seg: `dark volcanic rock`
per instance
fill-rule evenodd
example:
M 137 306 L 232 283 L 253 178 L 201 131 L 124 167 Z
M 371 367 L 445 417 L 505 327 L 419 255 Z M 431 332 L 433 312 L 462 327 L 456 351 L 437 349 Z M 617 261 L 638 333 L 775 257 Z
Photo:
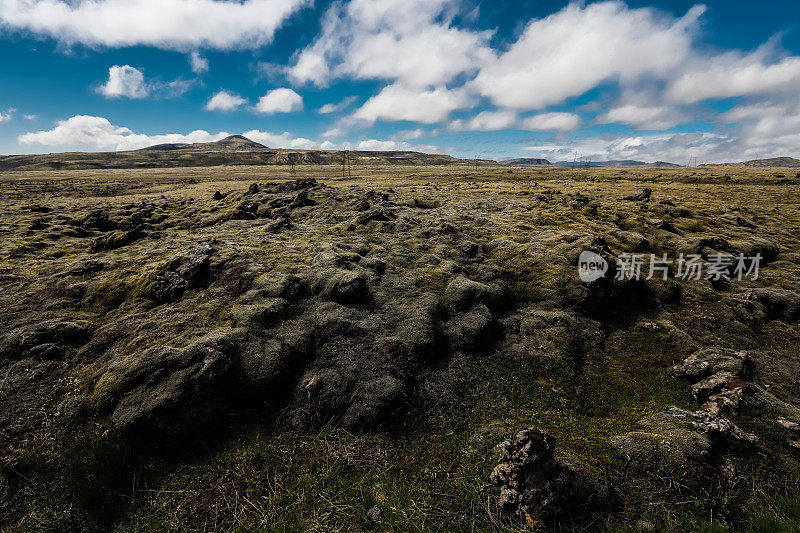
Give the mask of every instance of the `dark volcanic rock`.
M 684 378 L 694 383 L 719 372 L 727 372 L 739 375 L 750 371 L 750 362 L 746 352 L 720 348 L 707 348 L 693 353 L 680 364 L 671 369 L 671 373 L 677 377 Z
M 573 466 L 556 461 L 554 454 L 556 443 L 555 437 L 540 429 L 527 429 L 500 444 L 500 462 L 490 475 L 489 482 L 500 489 L 498 503 L 502 512 L 525 520 L 548 519 L 587 514 L 610 507 L 613 501 L 612 491 L 607 487 L 594 486 Z
M 748 291 L 744 296 L 744 300 L 754 301 L 763 305 L 766 313 L 769 318 L 775 318 L 784 320 L 788 322 L 797 321 L 800 317 L 800 297 L 797 293 L 783 289 L 777 288 L 759 288 Z
M 151 295 L 157 302 L 167 302 L 179 298 L 185 291 L 198 287 L 207 276 L 209 270 L 211 257 L 216 250 L 208 243 L 201 243 L 190 250 L 189 254 L 185 259 L 179 258 L 172 267 L 159 274 L 151 289 Z
M 630 201 L 636 201 L 649 202 L 652 192 L 651 188 L 645 188 L 641 194 L 628 196 L 623 198 L 623 200 Z
M 86 229 L 95 229 L 105 231 L 113 228 L 114 224 L 109 219 L 109 213 L 105 210 L 96 210 L 89 215 L 81 222 L 81 226 Z
M 116 431 L 135 440 L 155 444 L 169 442 L 176 438 L 189 436 L 193 432 L 211 427 L 220 421 L 215 417 L 222 415 L 228 403 L 230 384 L 236 346 L 230 338 L 209 336 L 181 350 L 168 347 L 150 349 L 115 361 L 98 382 L 107 386 L 105 401 L 115 403 L 111 417 L 112 426 Z M 116 404 L 115 398 L 121 398 Z
M 138 227 L 128 231 L 115 231 L 97 238 L 92 242 L 90 250 L 95 253 L 104 251 L 117 249 L 128 245 L 147 236 L 147 233 L 142 229 Z
M 30 326 L 22 328 L 12 333 L 0 343 L 0 358 L 19 358 L 28 357 L 61 358 L 70 347 L 80 346 L 92 336 L 93 328 L 88 322 L 81 320 L 75 320 L 56 319 L 46 321 Z

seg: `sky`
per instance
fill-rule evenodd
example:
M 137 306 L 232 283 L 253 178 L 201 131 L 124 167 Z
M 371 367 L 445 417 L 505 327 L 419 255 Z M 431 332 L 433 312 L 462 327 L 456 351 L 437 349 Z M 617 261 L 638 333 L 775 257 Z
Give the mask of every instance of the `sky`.
M 539 0 L 477 2 L 470 0 L 67 0 L 0 0 L 0 154 L 128 150 L 166 142 L 209 142 L 239 133 L 273 148 L 414 150 L 499 160 L 517 157 L 547 158 L 552 161 L 632 159 L 686 164 L 800 155 L 800 4 L 797 0 L 621 1 L 560 2 Z

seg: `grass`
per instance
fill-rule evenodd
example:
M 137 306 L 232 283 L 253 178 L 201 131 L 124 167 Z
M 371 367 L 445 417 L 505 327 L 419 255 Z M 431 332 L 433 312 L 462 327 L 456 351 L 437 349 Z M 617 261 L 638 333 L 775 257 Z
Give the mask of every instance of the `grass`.
M 491 502 L 486 478 L 497 461 L 496 444 L 518 431 L 536 425 L 557 435 L 559 458 L 578 464 L 592 480 L 610 480 L 620 490 L 625 505 L 613 515 L 583 525 L 585 530 L 636 531 L 641 520 L 663 531 L 798 531 L 800 507 L 797 485 L 798 458 L 768 416 L 743 413 L 735 422 L 760 436 L 766 453 L 736 461 L 743 480 L 732 489 L 721 489 L 665 471 L 642 477 L 631 474 L 611 447 L 610 438 L 634 429 L 639 418 L 670 405 L 693 408 L 687 385 L 668 376 L 665 370 L 699 346 L 756 347 L 794 357 L 800 333 L 797 324 L 770 323 L 756 327 L 732 320 L 727 301 L 742 289 L 735 284 L 721 291 L 686 284 L 682 303 L 655 307 L 635 293 L 614 316 L 580 317 L 570 305 L 577 287 L 572 259 L 595 236 L 604 235 L 616 251 L 631 245 L 618 230 L 640 233 L 660 252 L 672 254 L 708 233 L 744 243 L 764 238 L 780 247 L 782 256 L 763 278 L 790 289 L 796 277 L 800 194 L 797 185 L 773 176 L 776 169 L 614 169 L 494 168 L 373 166 L 354 168 L 355 180 L 337 180 L 338 166 L 299 166 L 298 175 L 317 178 L 332 187 L 329 204 L 293 215 L 291 231 L 271 233 L 262 221 L 225 221 L 249 183 L 290 178 L 287 167 L 218 167 L 212 168 L 4 172 L 0 184 L 16 196 L 0 209 L 0 226 L 9 225 L 0 244 L 0 274 L 14 276 L 14 290 L 0 290 L 0 302 L 13 323 L 36 311 L 46 315 L 64 305 L 49 276 L 78 261 L 100 259 L 107 266 L 95 276 L 63 283 L 85 283 L 87 297 L 72 302 L 72 315 L 90 318 L 98 327 L 122 323 L 135 334 L 120 353 L 131 354 L 156 345 L 182 345 L 201 333 L 231 325 L 247 291 L 261 286 L 243 273 L 256 264 L 268 271 L 303 273 L 320 247 L 365 250 L 386 260 L 393 284 L 383 294 L 388 302 L 413 290 L 442 295 L 454 266 L 471 278 L 482 276 L 482 262 L 463 258 L 458 247 L 465 241 L 477 243 L 486 262 L 494 267 L 508 297 L 495 315 L 507 331 L 483 351 L 438 360 L 415 377 L 414 388 L 432 387 L 430 394 L 410 401 L 403 416 L 384 430 L 357 435 L 332 426 L 313 433 L 293 427 L 289 416 L 246 415 L 228 430 L 183 450 L 155 453 L 127 446 L 104 434 L 106 421 L 97 417 L 73 432 L 52 433 L 45 422 L 19 446 L 6 446 L 0 478 L 0 529 L 11 531 L 520 531 L 524 526 L 501 518 Z M 139 240 L 118 250 L 97 255 L 89 253 L 87 241 L 66 237 L 51 241 L 28 233 L 32 204 L 49 205 L 78 219 L 102 204 L 123 212 L 143 201 L 164 203 L 154 227 L 161 238 Z M 152 275 L 199 240 L 216 240 L 221 251 L 213 265 L 225 270 L 217 282 L 172 304 L 157 305 L 147 298 Z M 364 208 L 363 191 L 394 189 L 403 215 L 380 226 L 350 224 Z M 94 361 L 63 361 L 64 373 L 101 397 L 116 384 L 99 353 Z M 722 221 L 734 206 L 760 225 L 755 231 Z M 788 398 L 797 397 L 796 377 L 775 376 L 775 391 Z M 571 206 L 565 195 L 578 192 L 588 195 L 598 214 Z M 644 211 L 639 203 L 619 199 L 652 187 L 654 199 Z M 685 235 L 672 238 L 652 229 L 659 220 L 669 220 Z M 662 198 L 692 213 L 691 217 L 672 216 Z M 377 504 L 383 521 L 372 523 L 367 512 Z M 561 312 L 568 318 L 549 322 L 540 314 Z M 420 257 L 438 255 L 439 261 L 422 267 Z M 219 202 L 210 200 L 216 190 L 231 194 Z M 13 249 L 24 250 L 23 261 L 10 256 Z M 657 330 L 644 329 L 644 322 L 661 324 Z M 499 238 L 511 243 L 489 246 Z

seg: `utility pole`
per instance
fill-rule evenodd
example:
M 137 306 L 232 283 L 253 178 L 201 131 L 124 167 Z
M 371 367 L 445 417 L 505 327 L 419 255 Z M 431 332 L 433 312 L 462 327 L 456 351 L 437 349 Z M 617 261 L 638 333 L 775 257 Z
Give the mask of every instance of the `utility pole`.
M 342 154 L 342 178 L 348 178 L 352 176 L 351 171 L 351 157 L 349 151 L 343 149 Z

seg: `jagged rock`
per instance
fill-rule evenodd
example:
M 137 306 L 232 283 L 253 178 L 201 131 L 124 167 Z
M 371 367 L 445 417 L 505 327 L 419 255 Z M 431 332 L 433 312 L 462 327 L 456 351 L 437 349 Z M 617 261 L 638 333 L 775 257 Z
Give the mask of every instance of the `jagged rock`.
M 138 227 L 128 231 L 115 231 L 97 238 L 91 243 L 90 251 L 94 253 L 121 248 L 130 244 L 147 236 L 147 233 L 142 229 Z
M 672 223 L 665 220 L 660 222 L 656 226 L 657 229 L 670 232 L 676 234 L 681 234 Z
M 308 198 L 308 190 L 300 190 L 295 196 L 289 204 L 289 209 L 294 209 L 307 206 L 312 206 L 317 205 L 315 201 Z
M 221 200 L 223 199 L 223 195 L 222 194 L 218 189 L 214 194 L 212 198 L 214 200 Z
M 738 382 L 742 385 L 728 385 L 728 388 L 710 396 L 706 402 L 701 407 L 713 417 L 718 417 L 725 413 L 736 413 L 744 399 L 745 390 L 749 387 L 742 382 Z
M 764 307 L 769 318 L 784 320 L 788 322 L 797 321 L 800 317 L 800 295 L 794 292 L 778 288 L 757 288 L 749 291 L 744 295 L 744 299 L 761 303 Z
M 498 297 L 498 291 L 491 286 L 470 280 L 462 276 L 458 276 L 449 282 L 445 291 L 445 301 L 450 309 L 455 311 L 468 309 L 478 303 L 489 304 L 493 304 Z
M 80 346 L 90 338 L 93 332 L 93 327 L 87 321 L 79 320 L 53 319 L 25 327 L 13 332 L 4 340 L 0 342 L 0 358 L 10 358 L 17 359 L 27 357 L 36 357 L 51 359 L 62 357 L 70 347 Z
M 194 432 L 214 425 L 227 407 L 236 346 L 232 338 L 221 336 L 208 336 L 183 349 L 167 347 L 150 349 L 115 360 L 94 387 L 101 392 L 95 403 L 112 403 L 111 424 L 116 432 L 139 441 L 158 444 L 189 436 Z
M 590 513 L 610 506 L 614 497 L 609 487 L 593 486 L 574 466 L 556 461 L 554 453 L 556 445 L 555 437 L 540 429 L 530 428 L 499 444 L 500 459 L 489 478 L 490 484 L 499 488 L 498 506 L 504 514 L 518 517 L 524 520 L 549 519 Z
M 260 191 L 259 186 L 257 183 L 253 183 L 249 186 L 248 193 L 251 194 L 256 194 Z
M 737 379 L 737 375 L 728 371 L 720 371 L 692 385 L 691 392 L 694 399 L 700 403 L 702 403 L 718 392 L 732 388 L 740 388 L 743 383 L 740 379 L 738 382 L 742 384 L 737 387 L 734 383 Z
M 651 188 L 645 188 L 641 194 L 628 196 L 623 198 L 623 200 L 630 201 L 636 201 L 649 202 L 652 192 Z
M 356 220 L 360 224 L 366 224 L 372 221 L 388 221 L 397 217 L 391 210 L 384 208 L 377 208 L 375 209 L 371 209 L 359 215 Z
M 185 291 L 198 287 L 208 274 L 211 258 L 216 250 L 208 243 L 201 243 L 190 250 L 186 259 L 179 258 L 173 262 L 173 266 L 158 275 L 151 289 L 151 295 L 158 302 L 168 302 L 179 298 Z
M 108 210 L 96 210 L 84 218 L 80 225 L 85 229 L 95 229 L 104 231 L 113 228 L 114 224 L 110 222 Z
M 690 411 L 674 407 L 669 407 L 665 410 L 646 416 L 638 422 L 642 429 L 612 438 L 612 444 L 619 455 L 629 462 L 630 466 L 637 470 L 656 469 L 673 469 L 682 468 L 696 477 L 706 475 L 706 465 L 721 461 L 721 454 L 731 450 L 736 451 L 749 448 L 759 441 L 757 437 L 743 431 L 727 419 L 716 416 L 704 409 L 697 411 Z
M 321 296 L 326 299 L 345 304 L 354 303 L 362 299 L 367 293 L 367 284 L 366 279 L 363 273 L 357 271 L 341 270 L 326 270 L 317 274 L 317 280 L 316 287 Z
M 241 203 L 231 217 L 236 220 L 255 220 L 258 216 L 257 212 L 259 207 L 259 202 L 246 202 Z
M 692 382 L 696 382 L 707 377 L 720 372 L 727 372 L 739 376 L 746 376 L 751 370 L 751 363 L 746 352 L 720 348 L 706 348 L 693 353 L 680 364 L 673 367 L 670 371 L 674 376 L 687 379 Z

